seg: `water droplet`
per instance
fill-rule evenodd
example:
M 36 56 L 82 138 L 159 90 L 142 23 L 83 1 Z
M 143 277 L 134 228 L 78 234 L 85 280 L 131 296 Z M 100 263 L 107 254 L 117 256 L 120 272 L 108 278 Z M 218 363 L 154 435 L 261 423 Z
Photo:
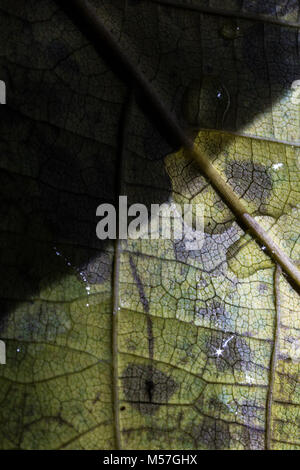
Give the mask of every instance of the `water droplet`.
M 193 81 L 187 88 L 183 97 L 182 108 L 184 118 L 188 124 L 194 127 L 222 128 L 230 106 L 230 95 L 224 83 L 222 83 L 218 77 L 210 75 L 204 75 L 199 77 L 199 81 Z
M 277 163 L 276 163 L 272 165 L 272 167 L 274 170 L 278 170 L 279 168 L 283 167 L 283 163 L 281 162 Z
M 228 20 L 223 24 L 223 25 L 221 29 L 220 30 L 220 35 L 225 39 L 229 40 L 233 40 L 239 37 L 240 33 L 240 28 L 236 23 L 236 21 Z
M 214 354 L 218 357 L 222 356 L 223 354 L 223 349 L 221 348 L 215 348 L 215 352 Z

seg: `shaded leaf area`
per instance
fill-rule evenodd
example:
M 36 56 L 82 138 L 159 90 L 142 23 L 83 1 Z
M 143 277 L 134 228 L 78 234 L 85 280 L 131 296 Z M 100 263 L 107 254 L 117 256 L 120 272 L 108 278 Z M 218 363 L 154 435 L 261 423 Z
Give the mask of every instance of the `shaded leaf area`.
M 226 1 L 220 0 L 151 0 L 163 5 L 169 5 L 174 7 L 192 9 L 214 13 L 223 14 L 227 13 L 232 17 L 253 17 L 258 21 L 260 20 L 274 22 L 279 21 L 285 24 L 299 25 L 299 2 L 296 0 L 270 0 L 266 2 L 259 2 L 255 0 L 230 0 Z
M 115 34 L 123 48 L 157 89 L 164 103 L 178 113 L 181 123 L 189 129 L 193 127 L 223 128 L 242 131 L 257 136 L 295 142 L 300 141 L 298 104 L 292 102 L 292 84 L 300 75 L 298 50 L 295 46 L 298 41 L 298 29 L 284 26 L 242 19 L 238 22 L 223 16 L 206 14 L 198 11 L 182 10 L 150 2 L 128 2 L 124 15 L 124 2 L 119 1 L 111 3 L 94 2 L 107 27 Z M 295 12 L 298 5 L 292 4 L 288 8 Z M 232 9 L 233 2 L 222 2 Z M 250 2 L 258 8 L 259 2 Z M 199 1 L 200 6 L 205 2 Z
M 0 371 L 4 373 L 1 397 L 8 405 L 1 407 L 2 418 L 7 424 L 1 434 L 1 448 L 57 448 L 82 436 L 82 445 L 93 448 L 114 446 L 114 430 L 112 424 L 111 332 L 110 317 L 112 309 L 111 280 L 113 249 L 111 245 L 96 239 L 96 207 L 103 202 L 116 203 L 118 183 L 116 179 L 123 108 L 128 95 L 122 84 L 108 69 L 77 29 L 52 2 L 18 2 L 11 11 L 8 3 L 2 15 L 1 47 L 3 54 L 1 70 L 7 85 L 8 105 L 1 108 L 1 229 L 1 337 L 7 342 L 7 366 Z M 136 164 L 134 153 L 127 179 L 129 184 L 148 167 L 147 180 L 150 188 L 128 192 L 129 205 L 137 199 L 147 204 L 167 198 L 170 186 L 163 162 L 163 156 L 172 149 L 163 143 L 159 134 L 143 115 L 139 115 L 136 136 L 140 143 L 139 158 Z M 79 420 L 73 423 L 74 413 Z M 13 408 L 17 414 L 11 419 Z
M 1 107 L 1 192 L 2 196 L 1 265 L 1 337 L 7 344 L 7 366 L 1 366 L 0 446 L 4 449 L 57 448 L 93 449 L 116 448 L 119 439 L 122 449 L 263 449 L 269 437 L 273 448 L 299 448 L 299 298 L 283 276 L 275 283 L 275 266 L 268 256 L 240 227 L 227 207 L 182 151 L 174 148 L 162 136 L 164 130 L 135 103 L 127 104 L 130 91 L 116 72 L 112 72 L 87 39 L 53 1 L 1 2 L 1 78 L 7 82 L 8 105 Z M 294 261 L 299 261 L 299 111 L 291 84 L 300 76 L 296 27 L 261 22 L 260 14 L 274 17 L 275 2 L 266 2 L 263 12 L 258 2 L 243 2 L 243 9 L 257 14 L 259 21 L 198 12 L 144 1 L 92 2 L 98 14 L 159 93 L 162 99 L 240 197 L 248 209 Z M 129 201 L 147 204 L 169 202 L 203 204 L 206 240 L 200 250 L 188 251 L 184 242 L 135 240 L 120 243 L 120 253 L 115 253 L 114 244 L 96 240 L 96 207 L 103 202 L 116 202 L 119 193 L 128 195 Z M 277 2 L 276 17 L 295 22 L 296 3 Z M 112 327 L 113 293 L 118 292 L 118 324 Z M 239 11 L 241 2 L 222 2 L 233 13 Z M 113 263 L 119 256 L 120 268 L 113 278 Z M 221 2 L 196 2 L 217 9 Z

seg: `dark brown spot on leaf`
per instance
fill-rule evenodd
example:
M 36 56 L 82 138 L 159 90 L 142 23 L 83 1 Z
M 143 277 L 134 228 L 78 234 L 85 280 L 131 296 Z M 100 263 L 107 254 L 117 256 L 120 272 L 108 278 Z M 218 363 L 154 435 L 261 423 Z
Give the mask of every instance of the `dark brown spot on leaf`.
M 167 375 L 161 371 L 151 366 L 146 366 L 135 364 L 130 364 L 125 370 L 122 375 L 123 390 L 127 401 L 141 413 L 151 415 L 155 413 L 161 405 L 166 404 L 174 393 L 178 386 L 172 377 Z
M 242 197 L 247 201 L 256 203 L 259 207 L 269 199 L 272 188 L 272 180 L 267 168 L 263 165 L 251 162 L 232 162 L 227 165 L 225 172 L 229 183 L 237 194 Z
M 230 445 L 230 437 L 229 424 L 225 422 L 207 417 L 205 417 L 201 424 L 193 427 L 192 433 L 194 438 L 195 444 L 196 449 L 202 448 L 206 448 L 210 450 L 215 450 L 228 449 Z

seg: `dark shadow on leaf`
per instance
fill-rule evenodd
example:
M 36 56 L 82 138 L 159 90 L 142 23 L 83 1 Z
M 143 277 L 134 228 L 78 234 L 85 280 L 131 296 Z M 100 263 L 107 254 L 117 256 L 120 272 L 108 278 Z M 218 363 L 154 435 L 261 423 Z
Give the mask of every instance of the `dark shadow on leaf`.
M 120 92 L 121 102 L 110 97 L 102 88 L 101 74 L 95 79 L 100 98 L 90 97 L 89 80 L 96 78 L 86 76 L 84 66 L 68 42 L 68 36 L 58 40 L 54 30 L 49 31 L 46 42 L 36 41 L 31 21 L 25 21 L 20 37 L 24 44 L 15 55 L 26 54 L 30 45 L 30 57 L 43 56 L 41 69 L 26 66 L 2 59 L 1 77 L 7 82 L 8 104 L 1 108 L 1 151 L 3 166 L 1 177 L 2 206 L 1 215 L 3 230 L 1 243 L 3 251 L 1 266 L 2 296 L 6 301 L 0 315 L 3 319 L 18 300 L 23 301 L 38 295 L 41 280 L 64 276 L 73 267 L 79 278 L 83 275 L 86 282 L 102 282 L 110 277 L 111 250 L 110 243 L 96 239 L 96 207 L 104 202 L 117 204 L 120 187 L 117 181 L 121 154 L 125 160 L 122 178 L 123 193 L 128 195 L 128 203 L 141 202 L 150 207 L 151 203 L 164 203 L 168 198 L 172 189 L 164 165 L 163 157 L 179 146 L 174 138 L 152 112 L 140 89 L 132 89 L 138 104 L 126 123 L 121 121 L 127 94 Z M 289 87 L 299 72 L 296 62 L 295 41 L 297 30 L 243 20 L 238 22 L 221 16 L 201 15 L 189 12 L 180 17 L 170 7 L 159 10 L 169 29 L 159 29 L 157 5 L 130 1 L 124 23 L 124 34 L 140 36 L 143 30 L 143 20 L 139 23 L 132 20 L 147 17 L 149 22 L 148 31 L 153 41 L 147 41 L 148 51 L 143 43 L 136 41 L 134 57 L 138 53 L 149 70 L 157 68 L 158 43 L 181 43 L 165 56 L 155 81 L 157 87 L 167 82 L 168 90 L 162 89 L 162 99 L 167 99 L 182 125 L 191 136 L 195 136 L 198 128 L 220 128 L 235 131 L 252 122 L 257 114 L 267 112 Z M 86 47 L 86 38 L 93 44 L 91 56 L 95 60 L 95 51 L 104 74 L 108 73 L 102 59 L 121 81 L 115 80 L 121 90 L 124 84 L 131 90 L 132 83 L 109 50 L 94 41 L 91 33 L 70 7 L 63 2 L 69 18 L 58 12 L 53 24 L 71 30 L 78 49 Z M 185 43 L 190 34 L 182 29 L 184 21 L 190 21 L 195 43 Z M 7 27 L 7 34 L 20 29 L 19 21 L 8 15 L 12 22 Z M 111 132 L 110 140 L 116 139 L 113 146 L 106 142 L 106 132 Z M 82 33 L 73 33 L 70 18 Z M 207 52 L 198 46 L 202 41 L 207 41 Z M 129 134 L 121 143 L 125 124 Z M 83 84 L 78 94 L 78 83 L 81 78 Z M 228 177 L 235 174 L 239 169 L 233 168 Z M 236 48 L 241 56 L 237 59 L 234 55 Z M 256 13 L 266 13 L 266 7 Z M 195 30 L 195 18 L 199 27 Z M 134 149 L 138 141 L 140 148 Z M 43 116 L 48 116 L 48 124 Z

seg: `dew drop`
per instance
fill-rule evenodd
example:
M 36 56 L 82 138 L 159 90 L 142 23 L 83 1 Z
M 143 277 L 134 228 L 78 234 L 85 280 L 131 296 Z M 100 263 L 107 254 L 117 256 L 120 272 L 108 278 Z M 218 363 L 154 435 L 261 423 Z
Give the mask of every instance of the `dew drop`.
M 278 170 L 279 168 L 283 167 L 283 163 L 281 162 L 277 163 L 276 163 L 272 165 L 272 167 L 274 170 Z
M 225 39 L 229 40 L 233 40 L 239 37 L 240 33 L 240 28 L 236 23 L 235 21 L 231 21 L 231 20 L 225 22 L 220 30 L 220 35 Z
M 193 81 L 187 88 L 184 94 L 182 105 L 183 116 L 188 125 L 194 127 L 206 127 L 217 128 L 222 127 L 224 121 L 227 115 L 230 104 L 230 97 L 225 84 L 221 82 L 219 78 L 211 75 L 204 75 L 197 81 Z

